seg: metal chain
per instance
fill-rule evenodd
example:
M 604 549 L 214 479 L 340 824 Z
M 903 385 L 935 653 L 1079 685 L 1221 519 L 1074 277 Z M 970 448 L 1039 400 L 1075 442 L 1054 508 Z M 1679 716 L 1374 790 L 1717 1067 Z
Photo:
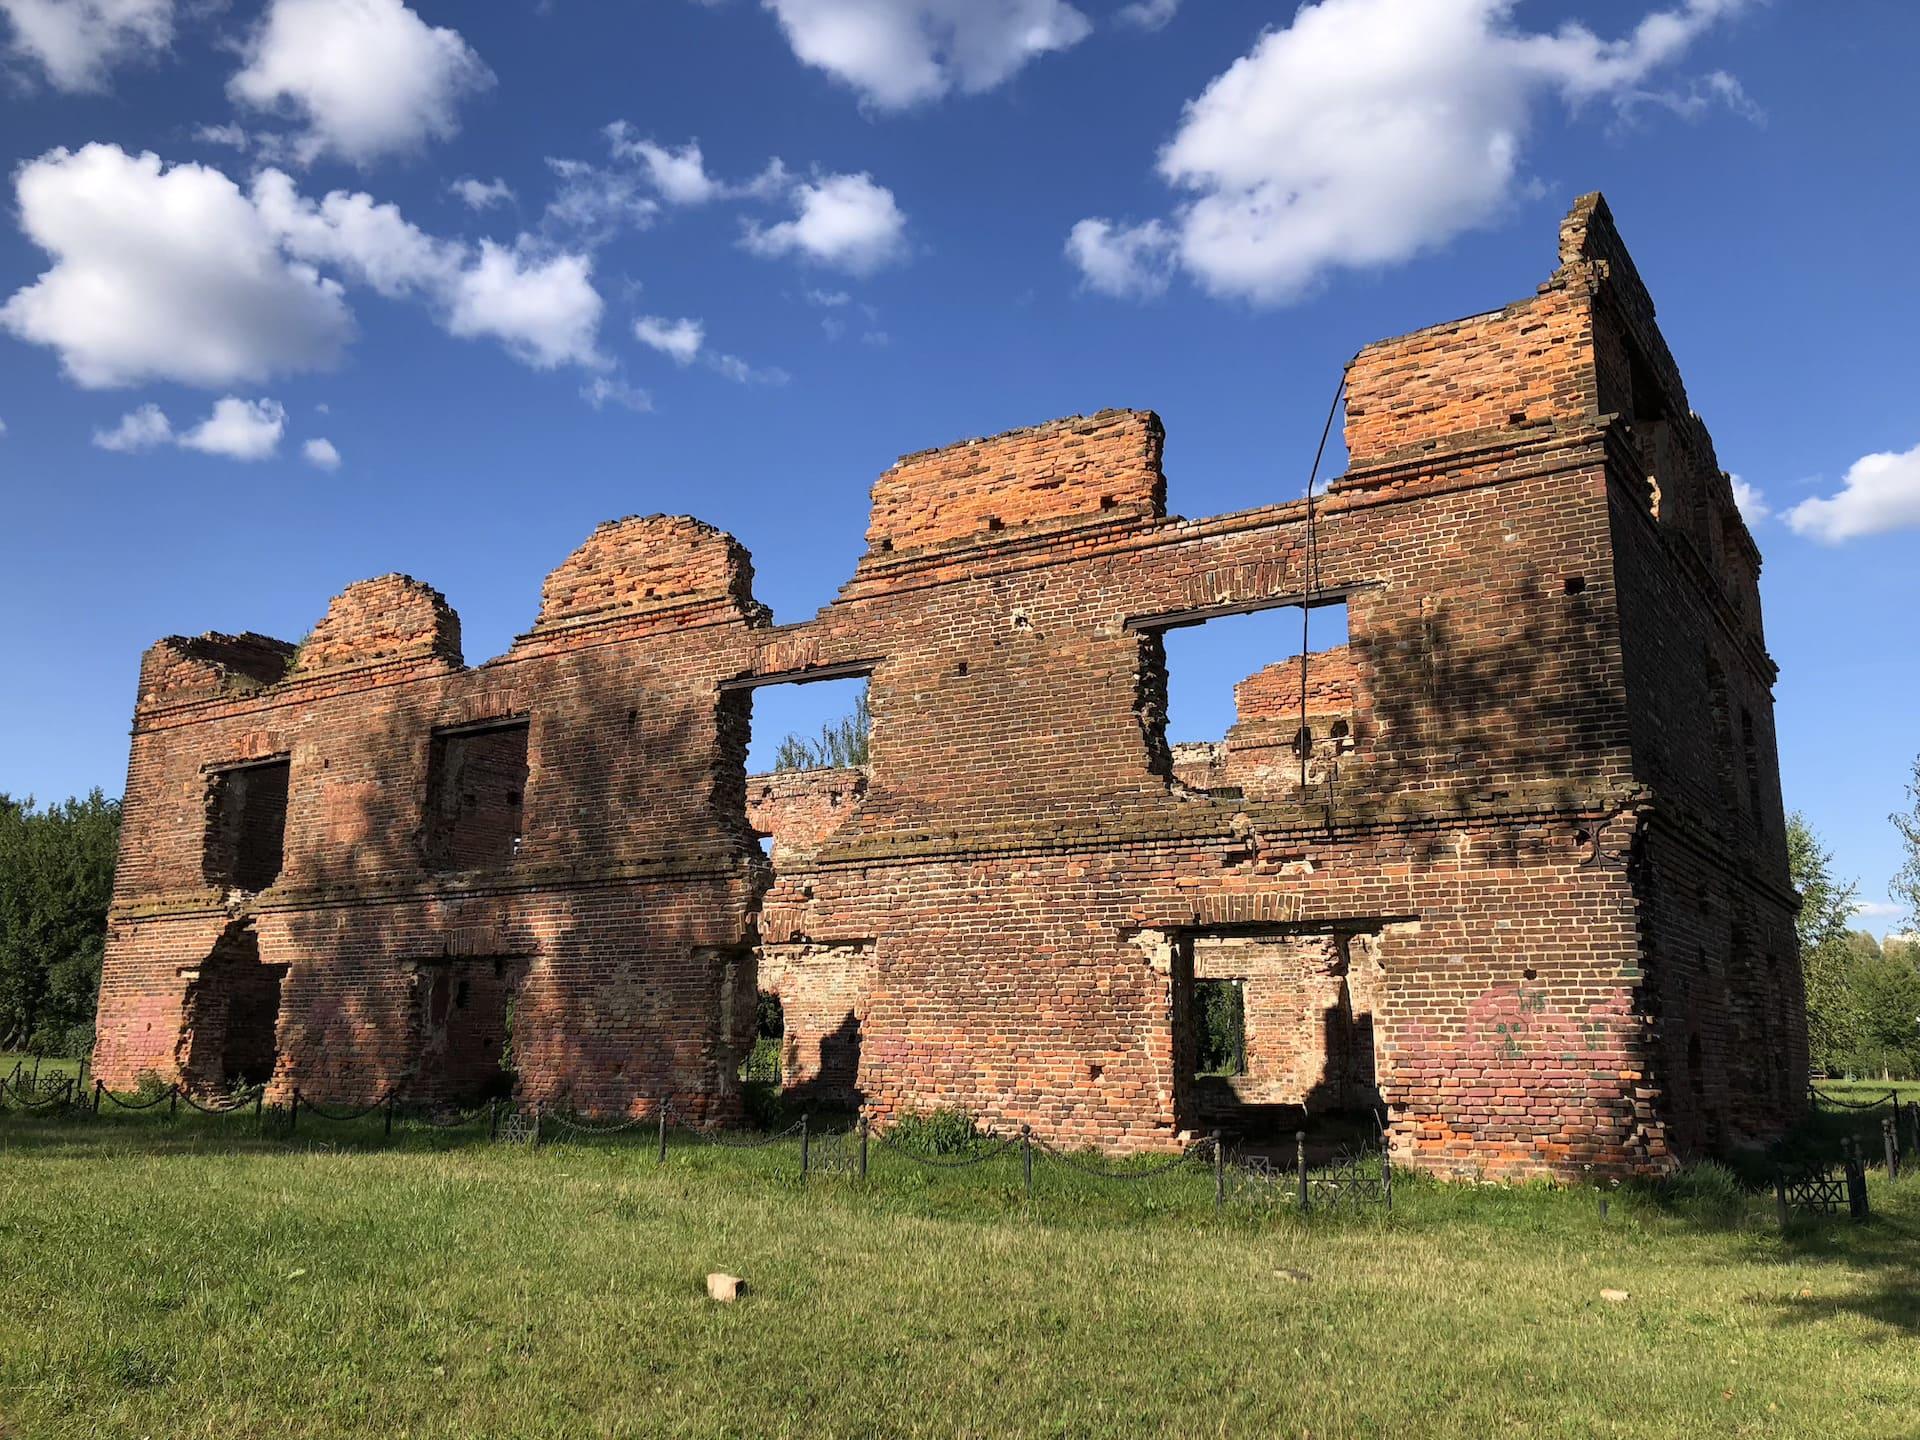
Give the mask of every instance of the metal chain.
M 43 1100 L 36 1101 L 29 1098 L 26 1092 L 17 1087 L 12 1087 L 13 1102 L 28 1111 L 37 1111 L 53 1108 L 66 1103 L 66 1096 L 57 1094 Z M 0 1098 L 4 1098 L 10 1089 L 4 1082 L 0 1082 Z
M 342 1123 L 363 1118 L 379 1110 L 389 1102 L 390 1095 L 383 1096 L 363 1109 L 343 1112 L 329 1111 L 303 1094 L 296 1093 L 299 1103 L 299 1108 L 303 1111 L 309 1111 L 321 1119 Z
M 550 1121 L 564 1130 L 586 1135 L 609 1135 L 623 1132 L 644 1124 L 657 1124 L 658 1116 L 635 1116 L 623 1122 L 606 1125 L 592 1125 L 568 1119 L 554 1111 L 543 1116 L 543 1120 Z
M 1808 1091 L 1814 1098 L 1839 1107 L 1857 1110 L 1871 1110 L 1887 1104 L 1898 1106 L 1898 1091 L 1891 1090 L 1884 1096 L 1868 1102 L 1854 1102 L 1824 1093 L 1810 1086 Z
M 1035 1139 L 1034 1144 L 1042 1153 L 1081 1172 L 1106 1180 L 1133 1181 L 1155 1178 L 1187 1164 L 1198 1157 L 1214 1142 L 1210 1139 L 1204 1140 L 1192 1147 L 1142 1170 L 1117 1170 L 1078 1158 L 1043 1141 Z
M 994 1142 L 993 1147 L 984 1153 L 961 1159 L 951 1160 L 918 1154 L 891 1138 L 888 1132 L 883 1131 L 875 1133 L 882 1145 L 916 1164 L 935 1169 L 960 1169 L 975 1166 L 996 1158 L 1019 1143 L 1016 1139 L 995 1140 L 990 1136 L 985 1138 Z
M 224 1104 L 205 1105 L 198 1103 L 185 1088 L 179 1090 L 180 1099 L 193 1109 L 202 1113 L 212 1115 L 227 1115 L 250 1106 L 263 1087 L 255 1087 L 241 1097 Z
M 96 1093 L 120 1109 L 131 1111 L 141 1111 L 154 1108 L 172 1098 L 173 1092 L 171 1088 L 147 1101 L 143 1102 L 125 1100 L 116 1095 L 110 1090 L 103 1087 Z

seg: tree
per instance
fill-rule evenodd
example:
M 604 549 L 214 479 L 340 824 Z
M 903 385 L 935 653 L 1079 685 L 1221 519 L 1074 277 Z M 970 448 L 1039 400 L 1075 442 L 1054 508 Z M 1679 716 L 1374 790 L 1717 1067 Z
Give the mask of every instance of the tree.
M 0 795 L 0 1049 L 24 1046 L 46 1053 L 79 1051 L 89 1047 L 118 843 L 121 804 L 95 793 L 39 810 L 30 798 L 22 803 Z
M 1909 930 L 1920 931 L 1920 756 L 1916 756 L 1909 783 L 1905 787 L 1909 805 L 1907 810 L 1894 812 L 1889 818 L 1901 836 L 1905 849 L 1905 862 L 1890 884 L 1890 895 L 1906 906 L 1905 926 Z
M 775 770 L 792 770 L 833 767 L 858 768 L 868 765 L 871 720 L 865 687 L 858 693 L 852 713 L 822 726 L 819 739 L 813 741 L 791 733 L 781 741 L 775 756 Z
M 1889 955 L 1877 947 L 1870 954 L 1864 951 L 1849 968 L 1847 985 L 1852 1022 L 1849 1049 L 1844 1068 L 1850 1073 L 1903 1080 L 1920 1074 L 1920 971 L 1902 950 Z
M 1857 884 L 1834 877 L 1831 854 L 1798 810 L 1787 817 L 1786 834 L 1792 882 L 1803 898 L 1796 922 L 1805 982 L 1810 1058 L 1816 1069 L 1832 1072 L 1845 1068 L 1854 1048 L 1848 979 L 1853 958 L 1848 927 L 1857 894 Z

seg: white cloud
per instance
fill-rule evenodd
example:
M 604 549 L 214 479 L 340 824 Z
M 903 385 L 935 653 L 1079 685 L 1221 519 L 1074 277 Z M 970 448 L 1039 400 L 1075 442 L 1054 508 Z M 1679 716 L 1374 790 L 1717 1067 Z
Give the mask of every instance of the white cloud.
M 811 288 L 805 292 L 805 297 L 809 304 L 825 308 L 835 308 L 848 305 L 851 300 L 850 293 L 843 291 L 828 291 L 816 288 Z
M 174 0 L 0 0 L 0 11 L 10 23 L 11 49 L 36 61 L 54 88 L 71 93 L 103 89 L 108 72 L 121 63 L 152 56 L 170 47 L 173 27 Z
M 157 405 L 148 403 L 124 415 L 112 430 L 99 430 L 94 433 L 92 443 L 99 448 L 120 453 L 131 453 L 170 443 L 173 438 L 171 423 Z
M 341 459 L 339 452 L 329 439 L 322 437 L 308 439 L 302 446 L 302 455 L 308 463 L 324 471 L 335 471 L 340 467 Z
M 813 261 L 863 275 L 903 257 L 906 219 L 890 190 L 876 183 L 867 173 L 830 175 L 794 186 L 791 193 L 796 212 L 795 218 L 768 226 L 749 225 L 744 242 L 748 249 L 763 256 L 780 256 L 795 253 Z
M 1746 0 L 1692 0 L 1648 14 L 1622 39 L 1604 40 L 1575 22 L 1551 32 L 1522 32 L 1509 23 L 1518 0 L 1324 0 L 1301 7 L 1288 25 L 1270 30 L 1186 107 L 1179 129 L 1157 158 L 1160 177 L 1187 196 L 1168 223 L 1178 264 L 1209 292 L 1267 303 L 1294 300 L 1334 268 L 1367 268 L 1400 262 L 1497 217 L 1520 191 L 1521 157 L 1536 102 L 1555 93 L 1573 108 L 1600 97 L 1629 98 L 1654 70 L 1675 60 L 1710 24 L 1742 7 Z M 1107 225 L 1087 251 L 1089 284 L 1135 275 L 1124 267 L 1125 247 L 1159 243 L 1149 227 Z
M 1069 235 L 1065 250 L 1081 272 L 1089 288 L 1118 297 L 1143 297 L 1161 294 L 1166 290 L 1173 266 L 1174 234 L 1157 219 L 1121 229 L 1106 219 L 1091 218 L 1078 221 Z
M 514 198 L 514 191 L 503 179 L 497 178 L 491 181 L 483 181 L 467 176 L 452 183 L 448 189 L 472 210 L 481 211 L 498 204 L 511 202 Z
M 635 321 L 634 334 L 642 343 L 669 356 L 678 365 L 687 366 L 698 356 L 704 343 L 704 325 L 697 319 L 668 320 L 661 317 L 644 316 Z
M 216 401 L 208 417 L 188 432 L 176 433 L 164 412 L 155 404 L 148 403 L 124 415 L 113 429 L 95 431 L 92 443 L 100 448 L 121 453 L 135 453 L 168 444 L 243 461 L 266 459 L 275 453 L 284 432 L 286 415 L 283 405 L 271 399 L 247 400 L 228 395 Z
M 192 133 L 193 139 L 202 143 L 242 150 L 249 148 L 251 140 L 247 131 L 239 124 L 202 124 L 195 127 Z
M 177 443 L 185 448 L 242 461 L 258 461 L 275 454 L 285 429 L 286 413 L 280 402 L 269 399 L 253 401 L 227 396 L 216 401 L 210 416 L 194 429 L 180 436 Z
M 569 234 L 582 244 L 591 247 L 606 243 L 623 227 L 645 228 L 653 223 L 661 208 L 659 202 L 645 192 L 641 178 L 626 171 L 598 167 L 586 161 L 548 157 L 547 164 L 562 183 L 541 219 L 544 230 Z
M 614 377 L 596 376 L 582 390 L 582 396 L 596 411 L 608 405 L 615 405 L 640 413 L 650 412 L 653 408 L 652 398 L 647 391 Z
M 1785 522 L 1797 533 L 1828 544 L 1920 526 L 1920 444 L 1904 452 L 1868 454 L 1855 462 L 1843 477 L 1840 491 L 1829 497 L 1807 499 L 1784 511 Z
M 493 84 L 493 75 L 455 30 L 427 25 L 400 0 L 274 0 L 248 40 L 244 66 L 228 83 L 235 101 L 267 110 L 291 109 L 307 126 L 296 144 L 307 161 L 329 152 L 356 164 L 421 148 L 429 138 L 448 138 L 458 130 L 457 105 L 464 96 Z
M 977 93 L 996 87 L 1037 56 L 1071 47 L 1091 33 L 1091 22 L 1066 0 L 762 0 L 777 17 L 797 58 L 852 86 L 869 103 L 891 110 L 938 98 L 953 89 Z
M 169 380 L 211 388 L 331 364 L 353 330 L 341 280 L 372 288 L 386 298 L 424 300 L 443 327 L 456 336 L 493 338 L 534 367 L 603 364 L 595 343 L 603 306 L 586 255 L 543 247 L 524 235 L 512 246 L 435 238 L 363 192 L 333 191 L 317 202 L 302 196 L 284 171 L 261 170 L 247 195 L 220 171 L 191 163 L 163 171 L 159 158 L 95 144 L 76 154 L 56 150 L 23 168 L 16 181 L 24 230 L 56 260 L 51 269 L 0 307 L 0 327 L 57 350 L 70 377 L 89 388 Z
M 482 241 L 478 260 L 460 273 L 453 290 L 447 324 L 450 333 L 464 337 L 487 336 L 498 339 L 522 361 L 541 370 L 567 364 L 594 367 L 605 363 L 595 344 L 604 303 L 591 282 L 591 262 L 582 255 L 562 253 L 542 257 L 529 250 L 504 248 L 491 241 Z
M 757 368 L 733 354 L 713 353 L 706 358 L 708 366 L 723 377 L 736 383 L 766 385 L 778 387 L 790 383 L 791 377 L 787 371 L 778 367 Z
M 626 122 L 616 121 L 606 129 L 615 157 L 639 161 L 643 165 L 655 189 L 670 203 L 678 205 L 700 205 L 720 197 L 726 188 L 707 174 L 700 145 L 696 139 L 677 151 L 664 148 L 650 139 L 632 139 Z
M 1862 901 L 1855 904 L 1851 912 L 1852 916 L 1874 919 L 1892 919 L 1904 914 L 1904 906 L 1884 901 Z
M 1123 6 L 1116 14 L 1116 19 L 1121 23 L 1149 31 L 1156 31 L 1165 27 L 1175 16 L 1183 0 L 1136 0 Z
M 1760 523 L 1773 513 L 1762 492 L 1738 475 L 1729 476 L 1735 502 L 1745 522 L 1750 526 Z
M 307 261 L 330 266 L 392 299 L 418 295 L 431 302 L 448 332 L 462 338 L 487 337 L 501 341 L 516 357 L 538 369 L 567 364 L 598 366 L 597 334 L 604 303 L 591 282 L 591 262 L 583 254 L 543 251 L 525 237 L 512 249 L 484 239 L 478 247 L 430 236 L 405 219 L 395 205 L 378 203 L 363 192 L 333 191 L 317 203 L 298 195 L 290 176 L 268 169 L 254 179 L 253 203 L 289 252 Z
M 339 288 L 305 263 L 290 262 L 247 197 L 220 171 L 192 163 L 164 169 L 153 153 L 131 156 L 114 145 L 91 144 L 76 152 L 54 150 L 18 170 L 15 185 L 22 230 L 54 259 L 51 268 L 0 306 L 0 324 L 19 338 L 52 347 L 73 381 L 93 389 L 162 380 L 212 387 L 333 364 L 353 327 Z

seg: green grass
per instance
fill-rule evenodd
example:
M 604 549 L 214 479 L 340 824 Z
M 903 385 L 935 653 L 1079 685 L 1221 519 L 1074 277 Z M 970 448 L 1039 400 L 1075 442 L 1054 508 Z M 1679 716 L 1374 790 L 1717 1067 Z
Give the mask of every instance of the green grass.
M 1920 1425 L 1920 1183 L 1874 1178 L 1875 1219 L 1774 1230 L 1767 1197 L 1742 1198 L 1708 1176 L 1687 1187 L 1620 1193 L 1603 1221 L 1593 1192 L 1401 1182 L 1391 1216 L 1317 1217 L 1240 1206 L 1216 1218 L 1206 1169 L 1120 1185 L 1041 1162 L 1029 1210 L 1016 1151 L 970 1171 L 929 1171 L 875 1144 L 870 1179 L 799 1178 L 793 1142 L 742 1153 L 676 1140 L 663 1166 L 645 1129 L 609 1142 L 524 1149 L 404 1126 L 389 1145 L 375 1120 L 262 1140 L 246 1118 L 49 1119 L 0 1114 L 0 1436 L 330 1437 L 343 1436 L 1610 1436 L 1912 1437 Z M 702 1277 L 717 1268 L 746 1276 L 751 1293 L 735 1307 L 707 1301 Z

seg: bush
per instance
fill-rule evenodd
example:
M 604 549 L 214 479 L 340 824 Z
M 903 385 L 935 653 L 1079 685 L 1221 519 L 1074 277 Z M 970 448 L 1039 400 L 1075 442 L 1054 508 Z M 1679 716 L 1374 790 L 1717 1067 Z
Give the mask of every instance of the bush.
M 1713 1159 L 1687 1165 L 1665 1182 L 1663 1198 L 1668 1205 L 1697 1219 L 1727 1224 L 1736 1220 L 1746 1211 L 1748 1196 L 1740 1178 L 1729 1166 Z
M 136 1079 L 136 1098 L 143 1102 L 155 1100 L 165 1094 L 172 1088 L 171 1083 L 153 1070 L 148 1069 L 140 1071 Z
M 952 1108 L 943 1108 L 927 1112 L 908 1111 L 898 1117 L 889 1132 L 889 1139 L 899 1147 L 922 1155 L 937 1156 L 962 1153 L 971 1148 L 979 1133 L 975 1118 L 967 1112 Z

